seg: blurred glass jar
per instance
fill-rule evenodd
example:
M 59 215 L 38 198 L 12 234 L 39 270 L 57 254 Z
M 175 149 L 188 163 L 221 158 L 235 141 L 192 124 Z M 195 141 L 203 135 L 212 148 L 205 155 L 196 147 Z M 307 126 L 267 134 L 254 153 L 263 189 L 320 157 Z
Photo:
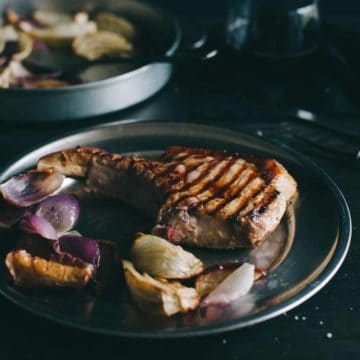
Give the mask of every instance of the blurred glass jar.
M 226 39 L 228 44 L 233 48 L 237 50 L 245 50 L 250 52 L 255 55 L 266 57 L 288 57 L 301 56 L 310 53 L 316 49 L 319 41 L 320 31 L 320 24 L 318 0 L 231 0 L 226 27 Z

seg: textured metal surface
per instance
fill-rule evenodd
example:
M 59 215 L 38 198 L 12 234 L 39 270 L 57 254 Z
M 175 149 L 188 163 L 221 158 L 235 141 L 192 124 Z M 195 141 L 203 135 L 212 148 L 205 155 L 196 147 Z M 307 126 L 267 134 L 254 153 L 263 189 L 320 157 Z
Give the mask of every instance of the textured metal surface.
M 40 122 L 71 121 L 104 114 L 123 109 L 143 101 L 158 92 L 168 81 L 172 72 L 172 65 L 168 63 L 154 63 L 143 65 L 135 64 L 105 65 L 95 65 L 88 68 L 78 75 L 84 80 L 83 84 L 51 89 L 0 89 L 0 122 Z M 104 9 L 127 16 L 143 31 L 147 44 L 151 44 L 152 51 L 159 55 L 172 55 L 178 48 L 181 36 L 180 29 L 176 21 L 166 14 L 148 5 L 131 1 L 95 1 L 90 3 L 86 1 L 69 2 L 65 0 L 59 1 L 32 1 L 16 0 L 11 3 L 12 7 L 22 15 L 28 15 L 34 9 L 54 9 L 62 11 L 73 11 L 80 8 L 91 10 L 98 9 Z M 0 13 L 2 13 L 7 3 L 0 3 Z
M 26 168 L 33 166 L 39 157 L 52 151 L 78 145 L 93 145 L 103 147 L 108 150 L 124 153 L 144 153 L 153 157 L 168 145 L 204 146 L 216 149 L 222 149 L 275 158 L 281 161 L 299 183 L 299 195 L 294 207 L 294 214 L 288 213 L 272 239 L 279 239 L 278 246 L 275 250 L 270 239 L 263 247 L 254 250 L 218 251 L 196 250 L 197 255 L 201 257 L 208 263 L 221 262 L 225 259 L 264 259 L 268 254 L 268 266 L 272 266 L 273 271 L 253 288 L 251 294 L 235 305 L 166 319 L 144 315 L 135 309 L 129 300 L 121 296 L 109 298 L 95 297 L 88 293 L 72 294 L 27 292 L 17 288 L 7 282 L 3 271 L 0 286 L 1 293 L 19 305 L 35 313 L 65 324 L 96 332 L 126 336 L 151 337 L 173 337 L 209 334 L 247 326 L 266 320 L 282 313 L 303 302 L 322 288 L 336 272 L 344 259 L 350 242 L 351 222 L 347 206 L 340 191 L 327 175 L 299 154 L 273 146 L 256 138 L 227 130 L 196 125 L 171 123 L 163 124 L 116 124 L 96 128 L 66 137 L 37 149 L 15 162 L 3 172 L 0 181 Z M 152 223 L 140 213 L 114 202 L 104 200 L 99 203 L 89 199 L 83 201 L 82 214 L 79 230 L 89 236 L 107 238 L 120 242 L 125 253 L 134 232 L 149 229 Z

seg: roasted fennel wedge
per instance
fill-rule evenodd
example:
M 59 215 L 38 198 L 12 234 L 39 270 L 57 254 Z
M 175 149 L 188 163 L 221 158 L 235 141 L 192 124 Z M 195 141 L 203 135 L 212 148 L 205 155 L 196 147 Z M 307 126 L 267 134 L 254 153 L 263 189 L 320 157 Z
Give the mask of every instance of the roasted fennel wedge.
M 157 236 L 139 233 L 133 243 L 131 250 L 131 255 L 134 265 L 139 271 L 148 273 L 153 276 L 157 276 L 168 279 L 187 279 L 199 274 L 203 271 L 204 267 L 202 262 L 190 252 L 186 251 L 180 246 L 174 245 L 162 238 Z
M 123 260 L 123 265 L 127 286 L 134 301 L 141 310 L 148 313 L 162 315 L 171 316 L 177 313 L 185 313 L 198 307 L 200 298 L 195 289 L 184 286 L 178 282 L 174 281 L 168 281 L 164 279 L 155 279 L 145 273 L 141 274 L 135 269 L 132 263 L 126 260 Z

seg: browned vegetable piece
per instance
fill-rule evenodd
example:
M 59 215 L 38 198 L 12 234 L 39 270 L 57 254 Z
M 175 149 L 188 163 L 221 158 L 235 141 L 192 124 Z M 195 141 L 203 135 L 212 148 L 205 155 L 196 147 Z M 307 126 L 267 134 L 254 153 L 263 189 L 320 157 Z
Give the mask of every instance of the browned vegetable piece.
M 82 288 L 86 286 L 94 274 L 94 267 L 90 264 L 83 268 L 65 265 L 49 260 L 34 256 L 24 250 L 19 250 L 8 253 L 6 257 L 5 263 L 16 285 L 24 287 L 55 287 L 53 286 L 65 287 Z
M 68 23 L 62 23 L 55 25 L 51 27 L 39 28 L 35 28 L 29 29 L 28 34 L 34 38 L 45 42 L 48 46 L 53 47 L 65 47 L 71 45 L 72 41 L 77 37 L 89 33 L 95 33 L 97 30 L 96 24 L 91 21 L 84 23 L 78 23 L 74 22 Z
M 131 41 L 135 39 L 136 33 L 136 29 L 134 25 L 128 20 L 123 17 L 109 13 L 101 12 L 96 15 L 95 20 L 99 30 L 102 30 L 116 33 L 124 36 Z
M 142 274 L 136 271 L 136 270 L 131 262 L 124 260 L 123 263 L 127 285 L 133 299 L 139 308 L 145 312 L 150 313 L 171 316 L 177 313 L 185 313 L 198 307 L 200 298 L 195 289 L 184 286 L 178 282 L 172 281 L 166 281 L 165 279 L 153 278 L 146 273 Z
M 97 33 L 86 34 L 79 36 L 74 40 L 73 45 L 74 52 L 78 55 L 92 61 L 100 59 L 104 57 L 115 57 L 124 58 L 131 56 L 134 50 L 133 46 L 124 36 L 112 32 L 102 31 L 95 32 Z
M 133 243 L 131 250 L 131 255 L 134 265 L 139 271 L 148 273 L 153 276 L 157 276 L 168 279 L 187 279 L 199 274 L 203 271 L 204 267 L 202 262 L 190 252 L 184 250 L 181 246 L 172 244 L 166 240 L 157 236 L 147 234 L 139 233 Z
M 232 263 L 230 264 L 220 265 L 206 269 L 203 273 L 198 276 L 195 283 L 195 287 L 201 297 L 203 297 L 207 295 L 213 290 L 228 276 L 241 265 L 236 263 Z M 260 269 L 256 268 L 255 271 L 255 281 L 259 279 L 264 276 L 265 276 L 266 272 Z
M 37 169 L 41 171 L 53 169 L 66 176 L 82 177 L 86 176 L 87 172 L 89 168 L 94 154 L 103 152 L 103 150 L 98 148 L 92 147 L 79 147 L 77 148 L 67 149 L 49 154 L 39 160 L 37 165 Z

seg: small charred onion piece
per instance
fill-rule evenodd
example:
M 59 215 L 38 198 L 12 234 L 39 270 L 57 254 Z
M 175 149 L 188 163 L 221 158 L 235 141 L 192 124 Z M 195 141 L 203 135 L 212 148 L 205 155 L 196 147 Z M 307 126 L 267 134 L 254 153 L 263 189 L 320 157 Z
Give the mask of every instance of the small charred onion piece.
M 126 282 L 133 299 L 139 308 L 145 312 L 155 314 L 171 316 L 177 313 L 184 313 L 194 309 L 199 305 L 199 297 L 195 289 L 186 287 L 177 282 L 168 282 L 164 280 L 155 279 L 146 274 L 143 275 L 136 271 L 132 263 L 124 259 L 123 264 Z
M 16 285 L 24 287 L 51 287 L 55 286 L 81 288 L 85 287 L 92 277 L 94 273 L 94 267 L 90 264 L 83 268 L 65 265 L 60 264 L 56 262 L 33 256 L 24 250 L 18 250 L 9 253 L 6 257 L 5 263 Z
M 91 61 L 97 60 L 104 57 L 128 57 L 132 54 L 134 49 L 132 44 L 123 36 L 119 34 L 114 33 L 105 31 L 99 31 L 93 34 L 89 33 L 78 37 L 74 40 L 73 45 L 74 52 L 78 55 L 83 57 Z
M 190 278 L 202 272 L 204 267 L 202 262 L 191 253 L 187 251 L 183 250 L 181 246 L 174 245 L 159 237 L 140 233 L 133 243 L 131 251 L 132 260 L 136 269 L 142 272 L 145 272 L 153 276 L 157 276 L 168 279 L 185 279 Z
M 71 45 L 71 42 L 78 36 L 86 34 L 95 33 L 97 29 L 96 24 L 91 21 L 84 23 L 77 23 L 75 22 L 63 24 L 63 23 L 47 28 L 33 28 L 27 33 L 34 38 L 44 41 L 47 45 L 55 47 L 61 47 Z
M 242 296 L 246 295 L 250 290 L 253 285 L 254 281 L 255 266 L 251 264 L 245 263 L 234 271 L 223 280 L 202 302 L 201 306 L 226 305 L 236 300 Z
M 228 263 L 226 264 L 217 266 L 206 269 L 203 273 L 198 276 L 195 283 L 195 287 L 201 297 L 203 297 L 207 295 L 217 287 L 222 281 L 239 267 L 240 265 L 236 263 Z M 265 276 L 266 272 L 257 268 L 255 270 L 255 281 Z
M 116 33 L 122 35 L 131 41 L 135 39 L 136 33 L 136 29 L 132 23 L 128 20 L 122 17 L 108 13 L 103 12 L 96 15 L 95 20 L 99 30 L 107 31 Z
M 43 200 L 56 191 L 60 189 L 64 179 L 64 176 L 51 170 L 47 171 L 40 171 L 32 170 L 27 172 L 19 174 L 13 177 L 6 182 L 0 185 L 0 192 L 5 200 L 9 203 L 15 206 L 22 207 L 30 206 Z

